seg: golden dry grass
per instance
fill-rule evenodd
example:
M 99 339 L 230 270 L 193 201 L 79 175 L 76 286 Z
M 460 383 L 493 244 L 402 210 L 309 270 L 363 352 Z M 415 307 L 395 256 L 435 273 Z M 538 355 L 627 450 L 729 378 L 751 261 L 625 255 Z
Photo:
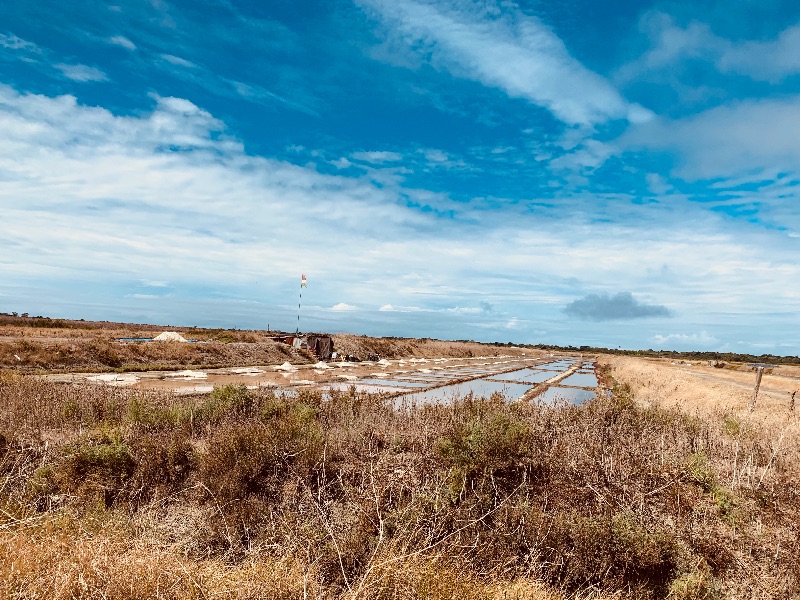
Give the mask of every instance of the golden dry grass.
M 604 355 L 599 359 L 599 363 L 610 366 L 616 379 L 629 385 L 633 395 L 639 402 L 664 408 L 675 408 L 694 414 L 712 415 L 729 414 L 739 417 L 749 417 L 763 423 L 783 425 L 795 418 L 788 410 L 791 393 L 800 390 L 800 379 L 792 376 L 796 369 L 792 367 L 781 367 L 772 374 L 764 374 L 753 414 L 749 416 L 749 405 L 755 381 L 755 372 L 713 368 L 700 364 L 689 366 L 680 364 L 676 365 L 665 359 L 649 359 Z
M 398 598 L 469 598 L 491 600 L 562 600 L 564 596 L 549 589 L 540 582 L 529 580 L 500 581 L 480 579 L 443 554 L 380 555 L 375 557 L 377 567 L 340 593 L 334 593 L 320 582 L 320 574 L 302 558 L 289 556 L 275 557 L 254 549 L 232 564 L 218 558 L 200 559 L 185 555 L 178 547 L 155 542 L 112 515 L 98 514 L 80 519 L 63 515 L 5 524 L 0 531 L 0 598 L 68 600 L 80 598 L 100 598 L 117 600 L 227 598 L 247 599 L 340 598 L 344 600 Z M 585 593 L 582 598 L 611 599 L 609 594 Z

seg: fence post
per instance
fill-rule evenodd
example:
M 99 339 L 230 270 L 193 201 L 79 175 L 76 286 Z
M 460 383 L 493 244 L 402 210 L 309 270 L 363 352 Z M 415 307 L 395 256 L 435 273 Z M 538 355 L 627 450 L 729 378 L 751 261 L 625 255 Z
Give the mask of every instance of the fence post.
M 755 385 L 751 399 L 749 407 L 749 411 L 752 412 L 755 406 L 756 401 L 764 369 L 761 365 L 756 368 L 756 378 Z

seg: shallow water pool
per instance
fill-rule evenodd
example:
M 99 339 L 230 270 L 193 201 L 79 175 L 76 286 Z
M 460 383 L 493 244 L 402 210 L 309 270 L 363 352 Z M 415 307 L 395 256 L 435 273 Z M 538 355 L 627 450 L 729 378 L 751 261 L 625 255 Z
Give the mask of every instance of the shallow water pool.
M 576 404 L 580 404 L 594 398 L 596 394 L 592 391 L 573 388 L 563 388 L 555 386 L 549 388 L 537 396 L 534 400 L 546 403 L 553 403 L 559 400 L 566 401 Z
M 592 388 L 597 387 L 598 383 L 596 376 L 593 374 L 582 373 L 578 372 L 571 375 L 560 382 L 560 384 L 572 386 Z
M 444 386 L 430 390 L 407 394 L 398 399 L 404 402 L 421 404 L 432 403 L 448 403 L 456 399 L 472 394 L 477 397 L 488 397 L 497 392 L 501 393 L 510 401 L 517 400 L 532 387 L 524 384 L 493 381 L 479 379 L 457 384 Z

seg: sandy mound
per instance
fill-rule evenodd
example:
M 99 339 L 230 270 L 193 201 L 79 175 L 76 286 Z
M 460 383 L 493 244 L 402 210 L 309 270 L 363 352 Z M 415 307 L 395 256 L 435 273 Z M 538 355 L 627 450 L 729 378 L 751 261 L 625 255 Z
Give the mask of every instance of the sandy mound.
M 154 341 L 165 342 L 181 342 L 185 343 L 189 341 L 177 332 L 165 331 L 154 338 Z

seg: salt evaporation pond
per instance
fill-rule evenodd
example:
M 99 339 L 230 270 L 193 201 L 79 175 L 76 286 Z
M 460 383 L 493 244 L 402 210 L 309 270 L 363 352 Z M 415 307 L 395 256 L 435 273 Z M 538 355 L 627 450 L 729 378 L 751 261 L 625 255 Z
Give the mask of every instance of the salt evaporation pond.
M 420 381 L 395 380 L 366 378 L 368 379 L 361 379 L 357 380 L 358 384 L 365 384 L 383 386 L 390 386 L 406 388 L 428 387 L 432 384 Z
M 545 403 L 554 403 L 559 400 L 566 401 L 576 404 L 580 404 L 594 398 L 595 394 L 593 391 L 573 388 L 550 387 L 542 393 L 537 396 L 533 400 Z
M 592 388 L 597 387 L 598 383 L 596 376 L 591 374 L 576 372 L 560 382 L 561 385 L 564 385 L 580 387 L 590 387 Z
M 534 383 L 540 383 L 552 378 L 557 375 L 555 371 L 541 371 L 530 369 L 523 369 L 523 370 L 507 373 L 491 377 L 491 378 L 496 380 L 519 381 Z
M 517 400 L 529 390 L 531 386 L 516 383 L 480 380 L 474 380 L 457 384 L 444 386 L 429 390 L 408 394 L 401 397 L 402 402 L 422 404 L 439 402 L 446 403 L 458 398 L 463 398 L 471 393 L 476 397 L 488 397 L 495 393 L 501 393 L 508 400 Z

